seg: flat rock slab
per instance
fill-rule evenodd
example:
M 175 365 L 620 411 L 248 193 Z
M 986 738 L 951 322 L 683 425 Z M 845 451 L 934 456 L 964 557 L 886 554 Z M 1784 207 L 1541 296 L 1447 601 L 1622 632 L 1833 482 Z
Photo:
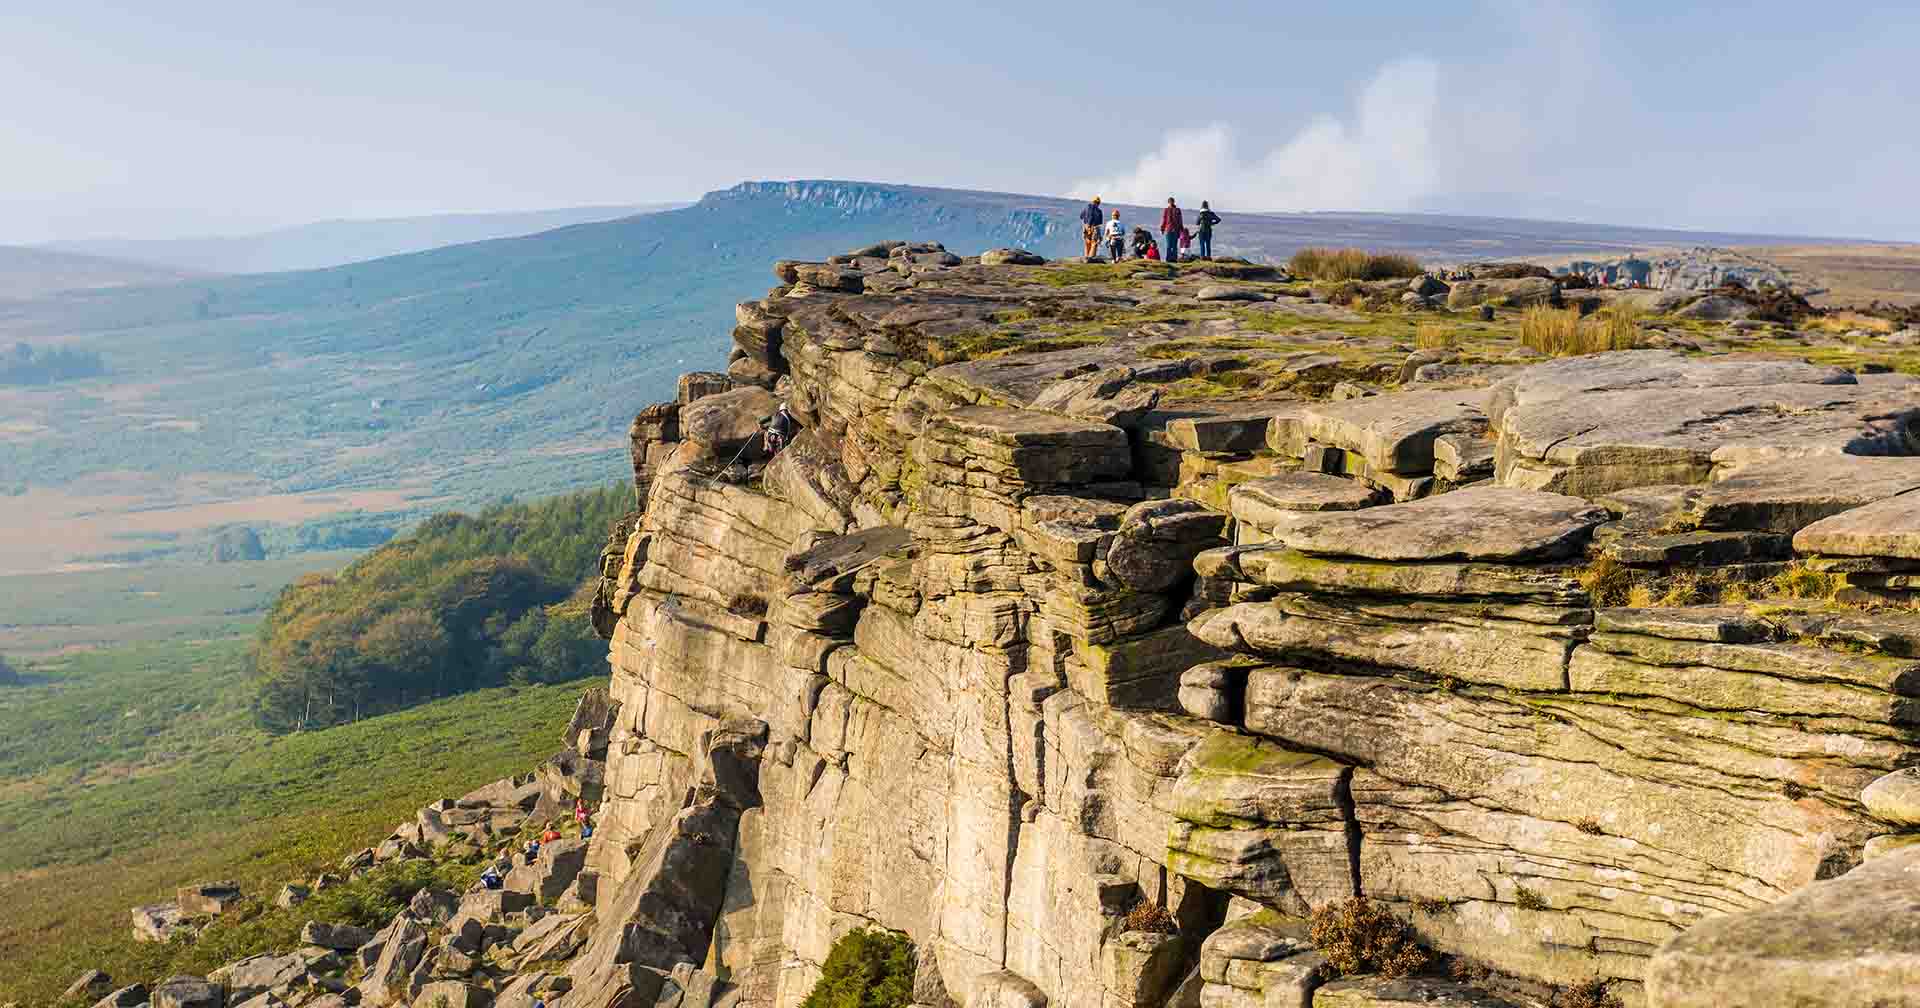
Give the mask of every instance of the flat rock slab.
M 1555 401 L 1586 393 L 1688 388 L 1719 388 L 1785 384 L 1855 384 L 1855 376 L 1840 368 L 1786 360 L 1730 357 L 1695 358 L 1670 350 L 1628 350 L 1561 358 L 1527 367 L 1489 391 L 1485 410 L 1497 425 L 1507 408 Z
M 1767 459 L 1819 455 L 1902 455 L 1912 453 L 1920 420 L 1920 395 L 1900 389 L 1802 383 L 1748 386 L 1594 392 L 1507 408 L 1498 421 L 1498 480 L 1504 485 L 1593 496 L 1629 487 L 1673 483 L 1705 483 L 1719 466 L 1739 470 Z
M 1847 556 L 1889 557 L 1920 560 L 1920 495 L 1903 494 L 1849 510 L 1806 526 L 1794 536 L 1793 547 L 1800 552 Z
M 1649 1003 L 1667 1008 L 1723 1008 L 1735 1005 L 1818 1005 L 1824 1008 L 1863 1008 L 1920 1005 L 1920 875 L 1920 848 L 1910 847 L 1871 860 L 1838 878 L 1816 882 L 1768 907 L 1704 920 L 1665 945 L 1650 961 L 1645 980 Z
M 1790 534 L 1818 520 L 1920 488 L 1920 457 L 1878 457 L 1841 454 L 1763 461 L 1742 469 L 1699 490 L 1690 508 L 1702 528 L 1757 530 Z
M 1377 471 L 1408 474 L 1429 474 L 1434 469 L 1436 438 L 1451 434 L 1477 434 L 1487 428 L 1481 393 L 1470 390 L 1438 390 L 1379 395 L 1333 403 L 1318 403 L 1301 411 L 1300 418 L 1306 438 L 1359 454 Z
M 1338 476 L 1312 472 L 1295 472 L 1250 481 L 1234 486 L 1229 493 L 1230 509 L 1235 519 L 1264 527 L 1282 519 L 1280 512 L 1350 511 L 1382 503 L 1383 499 L 1379 491 L 1362 483 Z
M 1411 502 L 1344 512 L 1298 512 L 1274 528 L 1276 542 L 1304 553 L 1392 561 L 1470 560 L 1475 561 L 1528 562 L 1566 557 L 1579 549 L 1593 527 L 1607 520 L 1608 512 L 1582 499 L 1556 494 L 1496 487 L 1475 487 Z
M 869 528 L 824 540 L 809 549 L 788 558 L 786 565 L 791 578 L 798 583 L 812 584 L 857 570 L 872 562 L 906 547 L 912 539 L 904 527 L 887 525 Z
M 1267 295 L 1255 289 L 1227 284 L 1211 284 L 1200 287 L 1195 294 L 1196 299 L 1202 301 L 1263 301 L 1267 299 Z
M 1371 977 L 1337 981 L 1323 985 L 1315 991 L 1312 1004 L 1316 1008 L 1402 1008 L 1406 1006 L 1427 1006 L 1431 1008 L 1518 1008 L 1516 1003 L 1459 983 L 1432 978 L 1391 979 Z

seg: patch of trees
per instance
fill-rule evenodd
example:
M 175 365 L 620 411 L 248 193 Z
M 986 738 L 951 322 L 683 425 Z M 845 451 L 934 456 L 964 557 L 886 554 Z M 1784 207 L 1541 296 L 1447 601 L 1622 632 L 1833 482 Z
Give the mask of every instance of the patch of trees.
M 0 354 L 0 385 L 42 385 L 60 381 L 105 375 L 104 361 L 97 352 L 65 347 L 36 348 L 25 342 L 16 342 L 11 350 Z
M 265 619 L 253 652 L 255 717 L 268 730 L 288 731 L 332 725 L 474 688 L 564 680 L 604 671 L 605 646 L 592 629 L 590 611 L 598 559 L 610 525 L 630 508 L 631 489 L 617 486 L 529 503 L 498 506 L 476 516 L 443 513 L 357 560 L 337 574 L 309 574 L 283 589 Z

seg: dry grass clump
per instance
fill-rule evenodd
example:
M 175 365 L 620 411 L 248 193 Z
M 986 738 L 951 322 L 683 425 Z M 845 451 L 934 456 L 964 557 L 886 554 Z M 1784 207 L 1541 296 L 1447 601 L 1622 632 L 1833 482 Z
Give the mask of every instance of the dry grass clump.
M 1459 346 L 1461 339 L 1458 331 L 1436 322 L 1422 322 L 1416 326 L 1414 342 L 1417 349 L 1452 349 Z
M 1809 330 L 1832 333 L 1842 333 L 1858 330 L 1883 334 L 1895 331 L 1900 326 L 1892 319 L 1850 311 L 1838 311 L 1802 320 L 1799 327 Z
M 1629 605 L 1640 607 L 1640 603 L 1633 600 L 1634 585 L 1630 568 L 1602 552 L 1577 577 L 1580 584 L 1587 589 L 1595 606 L 1610 607 Z
M 1623 1008 L 1622 1001 L 1607 991 L 1607 980 L 1594 978 L 1563 989 L 1555 1000 L 1556 1008 Z
M 1842 585 L 1842 579 L 1835 574 L 1812 570 L 1802 561 L 1797 561 L 1772 579 L 1771 585 L 1777 595 L 1798 599 L 1829 600 Z
M 763 597 L 751 594 L 736 594 L 729 599 L 725 608 L 733 615 L 752 618 L 764 617 L 768 609 L 768 601 Z
M 1324 905 L 1314 910 L 1311 920 L 1310 937 L 1315 948 L 1323 954 L 1337 976 L 1373 972 L 1389 977 L 1404 977 L 1417 972 L 1431 960 L 1431 954 L 1415 942 L 1411 929 L 1382 906 L 1363 897 L 1354 897 L 1344 901 Z
M 1535 911 L 1545 910 L 1549 908 L 1547 902 L 1539 895 L 1533 891 L 1524 887 L 1516 887 L 1515 902 L 1517 907 L 1524 910 Z
M 1143 900 L 1132 908 L 1125 917 L 1122 930 L 1129 931 L 1169 934 L 1177 933 L 1178 927 L 1168 911 L 1158 903 L 1148 900 Z
M 1551 356 L 1574 356 L 1613 350 L 1633 349 L 1640 345 L 1639 312 L 1627 305 L 1609 305 L 1588 318 L 1582 318 L 1576 308 L 1556 309 L 1545 306 L 1530 307 L 1522 313 L 1519 333 L 1521 343 L 1534 351 Z
M 1456 956 L 1449 963 L 1448 972 L 1454 980 L 1469 984 L 1477 984 L 1486 981 L 1492 974 L 1491 968 L 1475 960 Z
M 1397 253 L 1374 253 L 1363 249 L 1310 247 L 1299 250 L 1288 260 L 1287 269 L 1293 275 L 1318 280 L 1373 280 L 1418 276 L 1424 271 L 1419 262 L 1410 256 Z
M 1574 821 L 1573 825 L 1582 833 L 1590 835 L 1604 835 L 1604 830 L 1599 821 L 1591 817 L 1586 817 Z

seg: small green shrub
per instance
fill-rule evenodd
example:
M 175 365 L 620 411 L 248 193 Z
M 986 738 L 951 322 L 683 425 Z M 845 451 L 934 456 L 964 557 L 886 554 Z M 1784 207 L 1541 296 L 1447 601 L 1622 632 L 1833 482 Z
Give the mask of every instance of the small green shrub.
M 1536 911 L 1548 909 L 1548 905 L 1544 899 L 1533 891 L 1524 887 L 1516 887 L 1515 903 L 1518 908 L 1525 910 Z
M 1324 905 L 1314 910 L 1311 919 L 1310 938 L 1315 948 L 1325 956 L 1331 968 L 1340 975 L 1376 972 L 1388 977 L 1403 977 L 1418 971 L 1430 961 L 1431 955 L 1416 943 L 1410 928 L 1382 906 L 1363 897 L 1355 897 L 1344 901 Z
M 1796 599 L 1829 599 L 1841 585 L 1840 577 L 1830 573 L 1812 570 L 1803 561 L 1796 561 L 1774 578 L 1772 583 L 1777 594 Z
M 911 1004 L 914 973 L 914 949 L 912 941 L 903 934 L 876 928 L 862 928 L 848 933 L 835 941 L 824 964 L 820 980 L 802 1003 L 802 1008 L 904 1008 Z

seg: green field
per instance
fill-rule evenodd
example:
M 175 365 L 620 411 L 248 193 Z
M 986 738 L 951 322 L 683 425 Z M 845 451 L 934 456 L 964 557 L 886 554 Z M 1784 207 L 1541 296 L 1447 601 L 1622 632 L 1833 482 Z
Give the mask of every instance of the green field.
M 175 886 L 207 878 L 235 878 L 252 893 L 313 874 L 351 850 L 374 843 L 423 804 L 532 767 L 560 748 L 562 732 L 584 683 L 474 692 L 350 725 L 274 738 L 235 725 L 216 701 L 206 703 L 198 737 L 189 729 L 154 734 L 145 748 L 124 739 L 110 746 L 122 759 L 143 761 L 150 769 L 104 779 L 105 762 L 64 749 L 56 766 L 36 772 L 37 788 L 17 789 L 16 770 L 44 763 L 19 744 L 7 752 L 8 779 L 0 801 L 0 901 L 9 911 L 0 921 L 0 999 L 46 1005 L 84 968 L 102 968 L 119 979 L 218 966 L 213 950 L 163 949 L 132 943 L 127 913 L 135 905 L 169 899 Z M 156 666 L 103 661 L 73 671 L 93 688 L 154 689 L 146 676 Z M 191 663 L 210 670 L 238 657 L 237 642 L 208 645 Z M 0 723 L 19 728 L 20 699 L 9 690 Z M 183 687 L 188 697 L 219 680 L 211 670 Z M 57 679 L 22 689 L 26 695 L 61 688 Z M 167 645 L 141 651 L 150 663 Z
M 147 564 L 98 570 L 0 577 L 0 655 L 31 658 L 69 649 L 108 647 L 148 641 L 201 639 L 249 632 L 279 590 L 303 573 L 339 569 L 360 554 L 359 550 L 311 552 L 253 562 L 230 563 Z

